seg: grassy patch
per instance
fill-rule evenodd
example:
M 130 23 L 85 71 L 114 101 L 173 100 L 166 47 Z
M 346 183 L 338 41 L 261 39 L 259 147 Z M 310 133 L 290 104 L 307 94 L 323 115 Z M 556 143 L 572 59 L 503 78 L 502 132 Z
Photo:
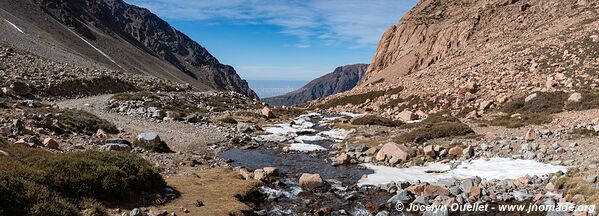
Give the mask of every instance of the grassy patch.
M 351 124 L 354 125 L 376 125 L 390 127 L 395 127 L 399 126 L 403 124 L 403 122 L 397 121 L 379 116 L 375 115 L 366 115 L 368 116 L 359 117 L 351 120 Z
M 63 125 L 70 130 L 76 132 L 88 134 L 94 134 L 99 128 L 109 133 L 118 133 L 117 127 L 112 123 L 98 117 L 93 114 L 81 110 L 69 109 L 64 111 L 59 115 L 57 115 L 58 122 Z
M 511 101 L 506 103 L 500 110 L 506 113 L 557 113 L 563 111 L 565 102 L 569 96 L 567 93 L 561 92 L 536 92 L 537 96 L 525 103 L 525 99 L 528 95 L 516 98 Z
M 1 209 L 0 215 L 78 215 L 78 206 L 84 206 L 87 198 L 104 201 L 129 200 L 147 196 L 163 190 L 166 185 L 160 174 L 155 171 L 151 164 L 140 157 L 129 153 L 117 152 L 97 152 L 93 151 L 58 154 L 54 154 L 43 150 L 18 147 L 10 147 L 4 151 L 10 152 L 11 157 L 0 157 L 0 206 L 10 206 L 10 208 Z M 152 201 L 139 201 L 146 203 Z
M 473 134 L 474 132 L 469 126 L 463 123 L 459 122 L 442 122 L 425 127 L 419 128 L 414 129 L 404 134 L 400 135 L 396 142 L 401 143 L 413 142 L 418 143 L 422 143 L 428 140 L 440 138 L 445 138 L 449 137 L 462 136 Z
M 158 95 L 151 92 L 147 92 L 143 91 L 141 92 L 129 92 L 116 94 L 111 97 L 111 99 L 122 101 L 138 100 L 141 101 L 150 99 L 151 100 L 155 100 L 159 99 Z
M 383 91 L 373 91 L 365 93 L 335 98 L 322 104 L 317 105 L 318 108 L 325 109 L 339 106 L 343 106 L 348 104 L 357 105 L 365 103 L 368 99 L 373 100 L 379 97 L 386 95 L 391 95 L 400 93 L 404 89 L 402 87 L 395 88 Z
M 491 120 L 485 121 L 486 124 L 494 126 L 501 126 L 509 128 L 518 128 L 530 125 L 541 125 L 551 123 L 553 119 L 550 114 L 530 113 L 524 113 L 515 117 L 511 117 L 511 115 L 502 115 L 495 118 Z
M 592 188 L 592 184 L 586 181 L 582 175 L 575 171 L 569 171 L 566 175 L 559 178 L 554 181 L 553 182 L 557 189 L 564 192 L 564 194 L 568 194 L 573 195 L 580 194 L 584 195 L 587 204 L 595 205 L 599 205 L 599 194 L 597 190 Z

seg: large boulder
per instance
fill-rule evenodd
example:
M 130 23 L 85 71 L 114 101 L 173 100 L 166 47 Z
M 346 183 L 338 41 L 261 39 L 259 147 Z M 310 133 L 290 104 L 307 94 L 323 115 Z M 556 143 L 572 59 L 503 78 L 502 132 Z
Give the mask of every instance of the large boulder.
M 51 138 L 48 138 L 44 139 L 43 143 L 45 147 L 53 149 L 57 149 L 61 146 L 60 145 L 55 139 Z
M 170 148 L 166 145 L 166 143 L 162 141 L 158 134 L 155 132 L 145 132 L 139 134 L 135 143 L 134 144 L 139 147 L 143 148 L 150 151 L 157 152 L 171 152 Z
M 406 161 L 412 157 L 414 156 L 415 152 L 411 149 L 403 145 L 392 142 L 389 142 L 382 147 L 376 155 L 375 159 L 379 161 L 384 161 L 385 159 L 386 158 L 390 160 L 395 159 L 393 160 L 402 161 Z
M 533 141 L 537 138 L 537 134 L 535 130 L 533 128 L 529 128 L 525 135 L 525 141 Z
M 324 186 L 324 182 L 320 175 L 318 174 L 313 174 L 303 173 L 300 178 L 299 181 L 299 186 L 304 190 L 310 191 Z
M 261 113 L 264 117 L 269 118 L 274 118 L 275 116 L 272 110 L 268 107 L 264 107 L 261 111 Z
M 403 121 L 410 121 L 418 119 L 418 115 L 417 115 L 413 112 L 409 111 L 405 110 L 407 111 L 403 111 L 398 114 L 397 117 Z
M 577 92 L 573 93 L 572 93 L 567 100 L 567 101 L 572 103 L 576 103 L 580 102 L 583 98 L 582 99 L 582 94 Z

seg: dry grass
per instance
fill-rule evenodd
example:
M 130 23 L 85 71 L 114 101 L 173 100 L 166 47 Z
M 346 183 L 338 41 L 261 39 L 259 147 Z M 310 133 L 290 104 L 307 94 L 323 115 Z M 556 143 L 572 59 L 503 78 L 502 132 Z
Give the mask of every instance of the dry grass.
M 250 207 L 238 200 L 238 197 L 242 197 L 250 193 L 256 187 L 261 183 L 254 180 L 249 181 L 241 179 L 239 175 L 230 170 L 224 169 L 206 169 L 193 176 L 182 176 L 167 178 L 168 185 L 173 187 L 180 192 L 180 197 L 160 208 L 170 212 L 174 212 L 178 215 L 235 215 L 243 215 L 253 210 Z M 202 201 L 205 206 L 201 207 L 197 207 L 193 204 L 198 200 Z M 181 209 L 181 207 L 188 209 L 190 213 L 184 213 Z
M 460 136 L 464 136 L 474 134 L 474 131 L 467 125 L 463 123 L 459 122 L 442 122 L 440 123 L 432 124 L 427 126 L 414 129 L 406 133 L 399 136 L 396 140 L 396 142 L 401 143 L 409 143 L 407 142 L 422 143 L 426 141 L 439 138 L 443 138 Z
M 584 195 L 587 204 L 599 206 L 599 194 L 597 190 L 592 188 L 592 184 L 586 181 L 584 175 L 580 174 L 577 170 L 570 170 L 566 175 L 561 177 L 557 179 L 553 182 L 557 189 L 564 192 L 564 194 L 576 195 L 579 194 Z

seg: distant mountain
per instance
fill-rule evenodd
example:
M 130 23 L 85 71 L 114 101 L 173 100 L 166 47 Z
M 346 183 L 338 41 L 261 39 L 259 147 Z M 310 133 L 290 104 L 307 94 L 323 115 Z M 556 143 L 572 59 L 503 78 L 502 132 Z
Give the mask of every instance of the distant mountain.
M 264 98 L 263 101 L 272 105 L 293 105 L 302 104 L 312 100 L 326 97 L 338 93 L 350 90 L 359 82 L 368 67 L 368 64 L 352 64 L 354 65 L 349 65 L 338 67 L 332 72 L 316 79 L 310 82 L 298 90 L 279 96 L 268 98 Z
M 203 47 L 148 10 L 116 0 L 0 0 L 0 22 L 11 24 L 0 30 L 0 42 L 59 62 L 94 67 L 103 67 L 128 72 L 146 74 L 181 83 L 187 83 L 199 90 L 230 90 L 252 97 L 257 97 L 245 81 L 240 78 L 233 67 L 222 64 Z

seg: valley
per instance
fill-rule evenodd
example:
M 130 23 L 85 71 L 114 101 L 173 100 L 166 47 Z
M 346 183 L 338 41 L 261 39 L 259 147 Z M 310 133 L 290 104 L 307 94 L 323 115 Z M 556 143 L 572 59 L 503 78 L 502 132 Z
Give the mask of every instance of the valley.
M 0 215 L 166 216 L 171 215 L 432 215 L 596 215 L 599 202 L 599 36 L 599 3 L 586 0 L 516 0 L 450 1 L 422 0 L 382 35 L 370 64 L 344 65 L 292 92 L 262 99 L 233 68 L 220 62 L 202 46 L 148 10 L 117 0 L 78 0 L 56 1 L 25 0 L 0 2 Z M 503 209 L 516 204 L 536 209 Z

